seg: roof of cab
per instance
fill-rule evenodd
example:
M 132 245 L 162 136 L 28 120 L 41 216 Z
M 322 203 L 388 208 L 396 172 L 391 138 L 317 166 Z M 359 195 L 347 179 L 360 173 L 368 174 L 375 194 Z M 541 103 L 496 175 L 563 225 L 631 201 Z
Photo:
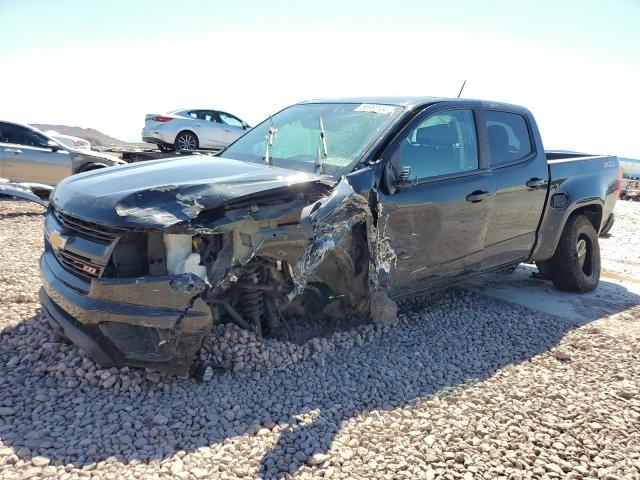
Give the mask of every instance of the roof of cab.
M 301 103 L 351 103 L 358 104 L 363 103 L 393 105 L 403 106 L 408 110 L 424 107 L 431 104 L 446 102 L 456 103 L 475 104 L 484 108 L 495 109 L 502 109 L 514 111 L 528 111 L 525 108 L 517 105 L 492 101 L 474 99 L 422 96 L 368 96 L 366 97 L 354 97 L 336 98 L 316 99 L 300 102 Z

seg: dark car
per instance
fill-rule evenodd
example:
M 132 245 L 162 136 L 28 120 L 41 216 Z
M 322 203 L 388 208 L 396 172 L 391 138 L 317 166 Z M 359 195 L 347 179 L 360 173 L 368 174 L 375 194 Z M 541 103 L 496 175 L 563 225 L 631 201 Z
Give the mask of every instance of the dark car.
M 151 367 L 182 375 L 189 373 L 195 353 L 214 322 L 231 321 L 260 335 L 281 333 L 283 319 L 290 323 L 302 317 L 327 321 L 346 314 L 383 322 L 396 315 L 395 300 L 439 288 L 485 271 L 511 268 L 524 261 L 535 261 L 559 289 L 584 293 L 597 287 L 600 271 L 598 234 L 613 208 L 619 186 L 617 157 L 545 152 L 533 115 L 524 108 L 492 102 L 435 98 L 366 98 L 307 102 L 288 107 L 245 134 L 218 157 L 195 157 L 163 160 L 76 175 L 58 184 L 46 216 L 45 251 L 41 259 L 42 282 L 41 302 L 53 326 L 104 366 L 125 365 Z

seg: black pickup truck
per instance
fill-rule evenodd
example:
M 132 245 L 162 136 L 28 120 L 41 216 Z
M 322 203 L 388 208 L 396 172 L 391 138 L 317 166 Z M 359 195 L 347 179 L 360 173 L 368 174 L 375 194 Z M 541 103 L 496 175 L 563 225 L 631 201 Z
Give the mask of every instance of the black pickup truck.
M 53 192 L 46 216 L 45 251 L 41 259 L 41 303 L 53 327 L 86 351 L 103 366 L 128 365 L 154 368 L 186 376 L 202 341 L 214 322 L 234 322 L 261 335 L 281 335 L 293 321 L 335 322 L 346 315 L 383 323 L 396 315 L 396 300 L 442 287 L 485 271 L 508 270 L 525 261 L 535 261 L 541 272 L 563 291 L 586 292 L 597 287 L 600 271 L 598 236 L 614 207 L 620 182 L 617 157 L 545 152 L 533 115 L 525 108 L 493 102 L 442 98 L 361 98 L 303 102 L 282 110 L 241 137 L 218 157 L 198 156 L 154 161 L 79 174 L 63 180 Z

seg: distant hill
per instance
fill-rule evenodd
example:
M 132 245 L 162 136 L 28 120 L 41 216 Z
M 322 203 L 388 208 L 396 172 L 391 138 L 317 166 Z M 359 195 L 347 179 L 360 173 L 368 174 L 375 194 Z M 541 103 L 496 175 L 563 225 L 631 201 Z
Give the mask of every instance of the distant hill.
M 85 128 L 74 126 L 43 124 L 30 124 L 34 127 L 43 131 L 50 130 L 54 130 L 60 133 L 60 134 L 74 136 L 87 140 L 94 146 L 126 145 L 129 143 L 109 136 L 93 128 Z

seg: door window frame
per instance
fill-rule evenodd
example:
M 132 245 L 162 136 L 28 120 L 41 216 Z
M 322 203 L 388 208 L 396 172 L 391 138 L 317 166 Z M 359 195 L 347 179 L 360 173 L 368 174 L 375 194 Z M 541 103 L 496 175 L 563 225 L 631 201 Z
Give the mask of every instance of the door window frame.
M 226 126 L 232 127 L 234 128 L 238 128 L 242 129 L 245 123 L 240 119 L 236 116 L 223 111 L 217 111 L 217 116 L 220 123 Z M 239 127 L 238 127 L 234 125 L 230 125 L 223 120 L 221 116 L 221 114 L 223 114 L 227 116 L 235 119 L 240 122 L 241 126 Z
M 396 183 L 395 187 L 402 190 L 418 185 L 481 174 L 490 172 L 490 159 L 487 155 L 488 143 L 485 135 L 481 133 L 480 125 L 481 117 L 481 109 L 478 105 L 442 102 L 444 103 L 430 105 L 420 111 L 404 126 L 400 130 L 394 137 L 385 147 L 382 153 L 381 157 L 387 165 L 391 162 L 391 157 L 399 147 L 401 142 L 405 140 L 413 131 L 429 117 L 449 111 L 456 110 L 465 110 L 471 112 L 474 120 L 475 133 L 476 137 L 478 161 L 478 168 L 473 170 L 422 178 L 408 183 Z M 394 171 L 396 178 L 398 178 L 400 173 Z
M 481 121 L 482 134 L 487 140 L 489 167 L 491 170 L 495 170 L 533 161 L 538 156 L 537 145 L 535 141 L 532 128 L 528 116 L 519 111 L 506 108 L 481 108 L 479 114 Z M 485 112 L 492 112 L 514 114 L 519 116 L 524 119 L 531 147 L 531 152 L 524 156 L 513 161 L 496 164 L 492 164 L 492 159 L 488 133 L 487 122 L 486 118 L 484 115 Z
M 32 135 L 35 138 L 43 137 L 39 139 L 44 141 L 44 145 L 31 145 L 24 143 L 18 143 L 10 142 L 8 138 L 4 137 L 4 133 L 0 133 L 0 143 L 8 145 L 12 145 L 19 146 L 23 148 L 39 149 L 45 151 L 49 149 L 47 143 L 49 139 L 45 135 L 41 133 L 24 126 L 8 122 L 0 122 L 0 125 L 4 125 L 10 128 L 19 129 L 25 131 L 21 134 L 24 136 Z

